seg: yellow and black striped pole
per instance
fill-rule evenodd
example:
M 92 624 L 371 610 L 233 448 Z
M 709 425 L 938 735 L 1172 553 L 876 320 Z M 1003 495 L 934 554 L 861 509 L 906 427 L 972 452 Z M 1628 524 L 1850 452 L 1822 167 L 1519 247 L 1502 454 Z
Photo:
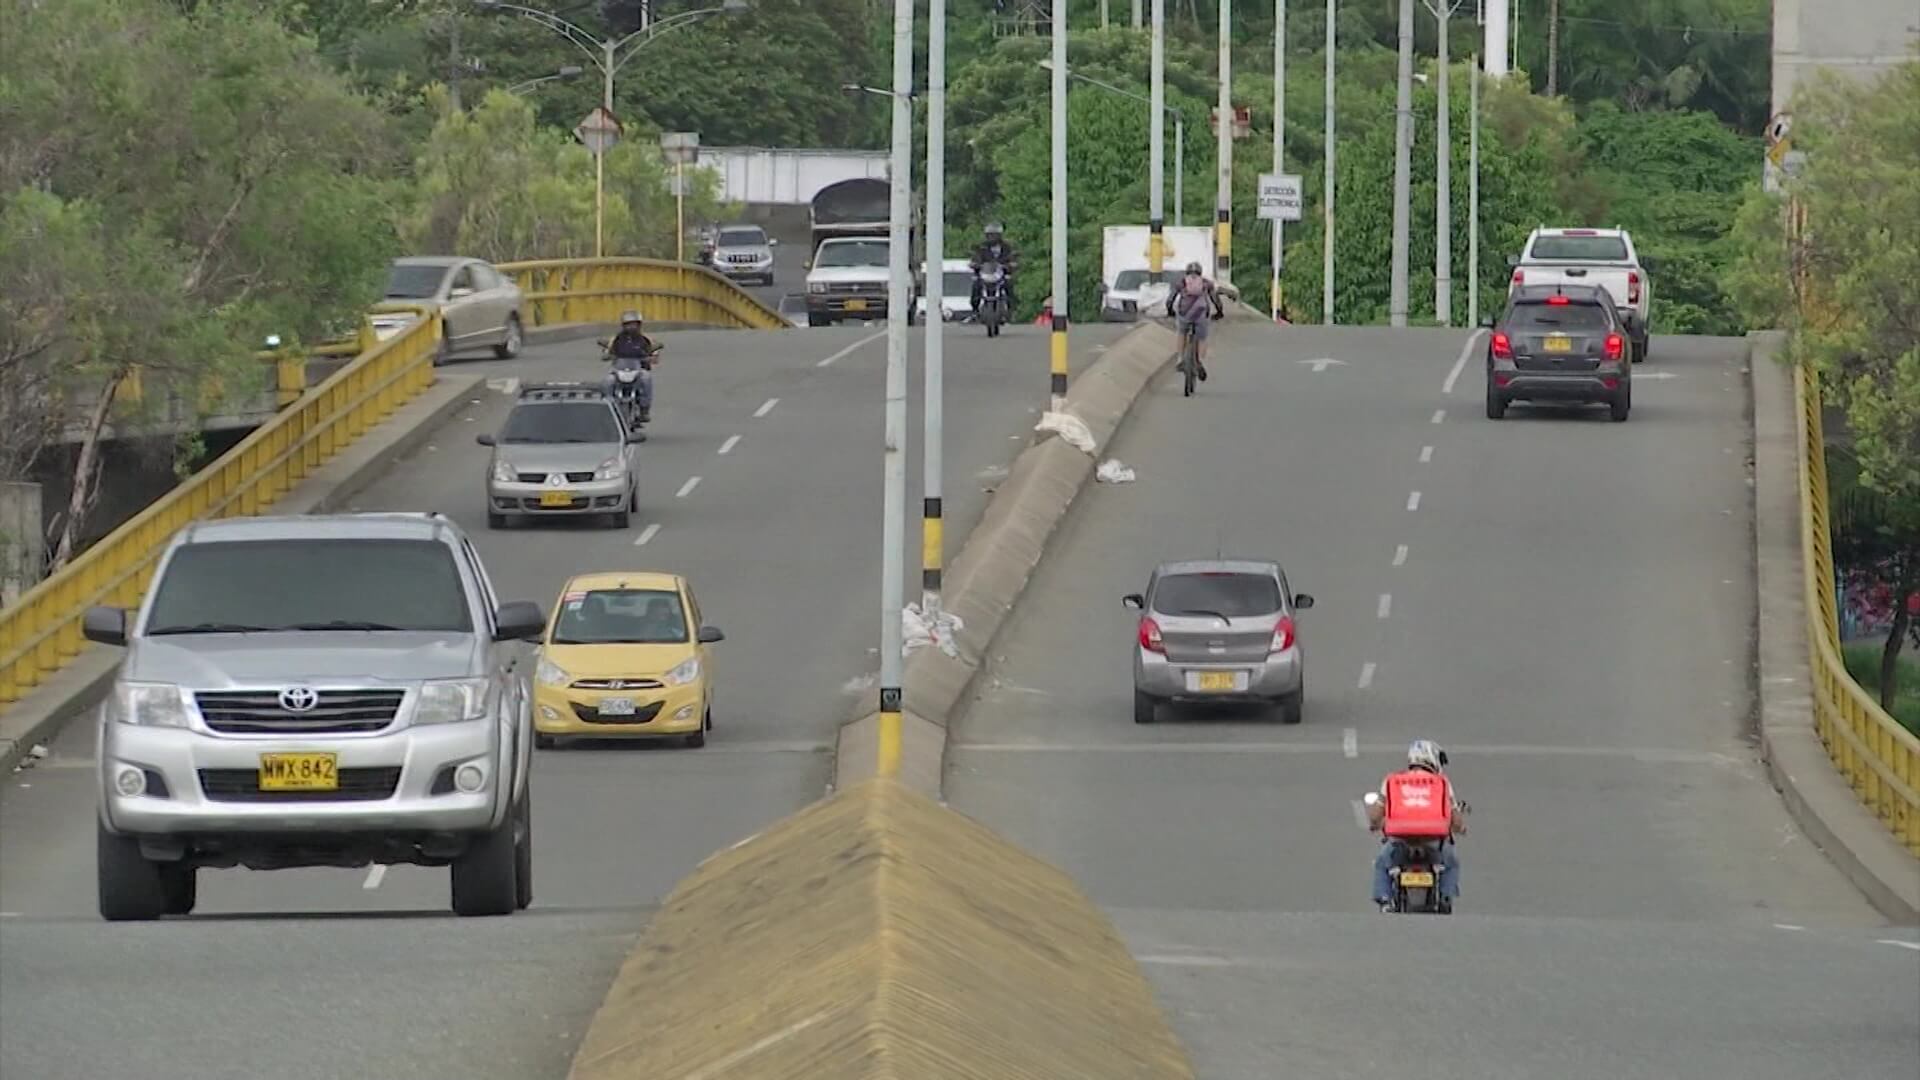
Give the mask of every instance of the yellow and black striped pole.
M 1058 412 L 1063 409 L 1068 388 L 1069 362 L 1068 337 L 1067 208 L 1067 67 L 1065 3 L 1053 3 L 1052 8 L 1052 129 L 1051 148 L 1052 224 L 1052 283 L 1050 345 L 1050 375 L 1051 411 Z
M 1165 269 L 1165 245 L 1163 233 L 1165 213 L 1165 124 L 1166 115 L 1164 57 L 1164 0 L 1153 0 L 1150 63 L 1150 232 L 1148 252 L 1151 280 L 1158 284 Z
M 1231 0 L 1219 0 L 1218 14 L 1219 52 L 1219 70 L 1217 136 L 1216 261 L 1216 283 L 1223 286 L 1231 285 L 1231 231 L 1233 137 L 1236 131 L 1236 116 L 1231 97 L 1231 38 L 1232 12 Z

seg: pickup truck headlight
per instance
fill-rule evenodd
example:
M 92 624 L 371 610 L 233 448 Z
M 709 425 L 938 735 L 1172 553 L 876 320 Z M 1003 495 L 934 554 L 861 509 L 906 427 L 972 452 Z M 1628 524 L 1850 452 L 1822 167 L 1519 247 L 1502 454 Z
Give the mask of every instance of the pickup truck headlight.
M 565 687 L 571 680 L 571 674 L 543 656 L 536 667 L 536 681 L 541 685 L 551 687 Z
M 492 473 L 494 481 L 500 483 L 513 483 L 517 478 L 517 471 L 511 463 L 504 461 L 496 461 L 493 467 Z
M 116 684 L 107 704 L 113 722 L 137 726 L 183 728 L 187 726 L 188 712 L 185 693 L 180 687 L 172 684 L 124 682 Z
M 809 282 L 807 286 L 809 294 L 823 294 L 827 292 L 827 284 L 819 282 Z
M 594 479 L 598 481 L 608 481 L 617 479 L 624 475 L 626 467 L 624 459 L 617 456 L 605 461 L 595 468 Z
M 485 718 L 489 712 L 492 684 L 488 678 L 427 681 L 421 685 L 414 713 L 414 724 L 421 725 L 473 721 Z
M 690 684 L 699 677 L 701 669 L 699 657 L 691 657 L 666 673 L 663 680 L 669 686 L 684 686 Z

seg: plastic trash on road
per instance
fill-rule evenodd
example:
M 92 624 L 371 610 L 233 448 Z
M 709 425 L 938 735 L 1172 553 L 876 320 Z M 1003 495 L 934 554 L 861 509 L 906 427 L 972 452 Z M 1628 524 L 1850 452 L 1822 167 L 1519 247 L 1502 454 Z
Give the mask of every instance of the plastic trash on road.
M 1073 414 L 1048 411 L 1042 416 L 1034 430 L 1054 433 L 1074 447 L 1090 455 L 1095 451 L 1095 440 L 1085 422 Z
M 1133 482 L 1136 478 L 1136 471 L 1114 458 L 1109 458 L 1096 468 L 1096 479 L 1101 482 L 1116 484 Z
M 928 645 L 935 645 L 948 656 L 959 657 L 956 635 L 963 626 L 963 620 L 949 612 L 940 611 L 935 618 L 929 619 L 917 603 L 908 605 L 903 612 L 904 651 L 910 653 Z

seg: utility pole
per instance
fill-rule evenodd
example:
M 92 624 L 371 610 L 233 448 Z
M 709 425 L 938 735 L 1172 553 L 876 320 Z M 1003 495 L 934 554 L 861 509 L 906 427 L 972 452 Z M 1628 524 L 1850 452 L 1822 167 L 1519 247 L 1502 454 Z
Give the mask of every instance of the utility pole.
M 1560 23 L 1559 0 L 1549 0 L 1548 17 L 1549 21 L 1548 34 L 1548 47 L 1546 95 L 1552 97 L 1557 95 L 1558 57 L 1558 44 Z
M 880 691 L 877 773 L 881 776 L 894 776 L 898 770 L 902 751 L 903 583 L 906 427 L 906 367 L 912 299 L 909 257 L 911 190 L 911 110 L 914 0 L 894 0 L 891 178 L 887 358 L 885 394 L 882 624 Z
M 945 35 L 946 0 L 929 0 L 929 41 L 926 197 L 927 201 L 926 276 L 927 318 L 925 322 L 924 375 L 922 613 L 936 633 L 943 625 L 942 599 L 943 553 L 943 454 L 944 246 Z
M 1165 137 L 1164 0 L 1151 0 L 1150 119 L 1150 162 L 1149 267 L 1152 280 L 1158 282 L 1164 269 L 1165 173 L 1164 141 Z M 1136 0 L 1135 10 L 1137 15 L 1140 6 Z M 1176 214 L 1179 200 L 1176 196 Z
M 1137 30 L 1143 27 L 1143 0 L 1132 0 L 1131 11 L 1132 16 L 1131 21 L 1132 28 Z
M 1216 277 L 1218 284 L 1225 286 L 1231 283 L 1232 207 L 1232 167 L 1234 123 L 1231 89 L 1231 0 L 1218 0 L 1219 76 L 1217 129 L 1217 165 L 1216 218 L 1217 224 Z
M 1437 19 L 1437 54 L 1436 191 L 1435 319 L 1443 326 L 1451 326 L 1451 183 L 1449 23 L 1459 0 L 1438 0 L 1438 5 L 1432 8 Z
M 1175 156 L 1173 190 L 1174 206 L 1174 226 L 1184 228 L 1184 114 L 1176 109 L 1174 113 L 1175 133 Z
M 1479 324 L 1478 272 L 1479 268 L 1479 133 L 1480 57 L 1475 53 L 1470 71 L 1470 141 L 1469 210 L 1468 325 L 1471 329 Z
M 1099 8 L 1101 28 L 1104 30 L 1110 28 L 1110 0 L 1100 0 Z
M 1273 173 L 1284 173 L 1286 7 L 1285 0 L 1275 0 Z M 1276 217 L 1272 222 L 1270 265 L 1272 269 L 1270 296 L 1271 317 L 1274 322 L 1280 321 L 1282 307 L 1282 264 L 1284 249 L 1284 222 Z
M 1402 328 L 1407 325 L 1410 212 L 1410 162 L 1412 127 L 1411 100 L 1413 36 L 1413 0 L 1399 0 L 1398 65 L 1395 143 L 1394 204 L 1392 223 L 1389 325 Z
M 1487 74 L 1497 79 L 1505 76 L 1509 69 L 1509 0 L 1485 0 L 1483 54 Z
M 1322 207 L 1323 221 L 1323 324 L 1330 326 L 1335 325 L 1335 257 L 1336 127 L 1336 0 L 1326 0 L 1324 60 L 1324 166 Z
M 451 110 L 456 113 L 463 111 L 461 91 L 464 64 L 461 55 L 461 17 L 456 13 L 449 13 L 448 18 L 449 31 L 450 67 L 449 90 Z
M 1068 387 L 1069 365 L 1068 338 L 1067 209 L 1067 32 L 1065 0 L 1056 0 L 1051 6 L 1051 71 L 1052 77 L 1051 100 L 1051 226 L 1052 286 L 1050 344 L 1050 374 L 1051 412 L 1063 411 Z M 910 6 L 914 0 L 899 0 Z

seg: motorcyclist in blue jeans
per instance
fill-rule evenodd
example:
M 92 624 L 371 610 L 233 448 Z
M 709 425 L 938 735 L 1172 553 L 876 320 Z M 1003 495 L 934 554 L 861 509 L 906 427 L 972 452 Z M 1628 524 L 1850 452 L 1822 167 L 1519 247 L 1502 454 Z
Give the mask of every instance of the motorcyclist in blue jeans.
M 622 329 L 608 344 L 608 354 L 616 368 L 632 367 L 634 361 L 639 361 L 640 371 L 636 387 L 638 400 L 640 423 L 649 422 L 653 393 L 653 366 L 659 345 L 643 333 L 643 319 L 636 310 L 627 310 L 621 314 Z M 610 399 L 616 395 L 618 383 L 611 371 L 603 381 L 603 389 Z
M 1369 792 L 1364 800 L 1370 830 L 1382 833 L 1382 842 L 1373 867 L 1372 898 L 1382 911 L 1391 911 L 1393 900 L 1390 870 L 1393 864 L 1393 840 L 1397 837 L 1419 840 L 1439 838 L 1442 864 L 1438 883 L 1440 895 L 1449 907 L 1459 894 L 1459 861 L 1455 841 L 1466 832 L 1464 818 L 1471 808 L 1458 796 L 1444 770 L 1448 760 L 1445 750 L 1428 739 L 1417 739 L 1409 745 L 1406 769 L 1387 776 L 1378 792 Z

